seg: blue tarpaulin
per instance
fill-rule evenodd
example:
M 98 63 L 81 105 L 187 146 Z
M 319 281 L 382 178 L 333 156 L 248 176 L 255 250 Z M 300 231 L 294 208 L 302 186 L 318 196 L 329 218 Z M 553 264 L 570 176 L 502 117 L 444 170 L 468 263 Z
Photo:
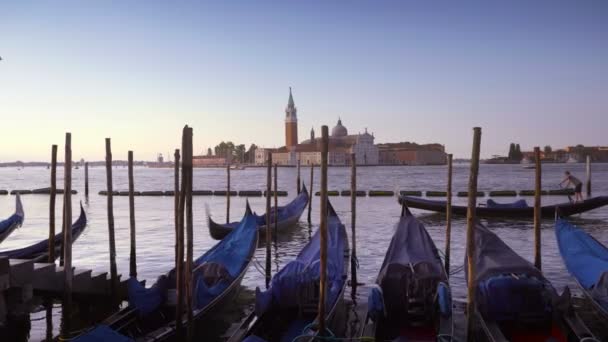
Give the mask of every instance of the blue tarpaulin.
M 525 199 L 521 199 L 511 203 L 498 203 L 491 199 L 487 199 L 486 206 L 489 208 L 528 208 L 528 205 Z
M 560 253 L 568 270 L 584 288 L 590 291 L 592 296 L 608 311 L 608 248 L 583 230 L 563 219 L 559 219 L 556 223 L 555 230 L 557 240 Z
M 194 261 L 193 281 L 194 285 L 194 309 L 202 309 L 224 291 L 249 263 L 252 252 L 257 246 L 257 229 L 256 218 L 248 211 L 237 228 L 200 257 Z M 145 315 L 154 311 L 163 303 L 166 296 L 167 288 L 175 288 L 175 270 L 171 270 L 168 275 L 158 281 L 150 288 L 145 288 L 135 279 L 129 282 L 129 304 L 138 309 L 140 315 Z M 168 287 L 163 283 L 167 281 Z
M 320 230 L 317 230 L 307 245 L 301 250 L 296 259 L 290 262 L 277 273 L 272 279 L 269 289 L 265 291 L 256 290 L 256 303 L 255 308 L 256 314 L 260 316 L 269 311 L 278 312 L 313 304 L 317 301 L 320 273 Z M 338 299 L 345 284 L 344 253 L 348 248 L 345 228 L 328 201 L 329 212 L 327 226 L 327 283 L 326 308 L 328 312 Z M 303 329 L 311 323 L 310 319 L 299 318 L 290 322 L 283 334 L 280 341 L 291 341 L 297 336 L 303 333 Z
M 78 342 L 110 342 L 108 341 L 117 342 L 130 342 L 134 341 L 134 340 L 119 333 L 115 331 L 109 327 L 105 325 L 99 325 L 90 331 L 75 338 L 71 341 Z

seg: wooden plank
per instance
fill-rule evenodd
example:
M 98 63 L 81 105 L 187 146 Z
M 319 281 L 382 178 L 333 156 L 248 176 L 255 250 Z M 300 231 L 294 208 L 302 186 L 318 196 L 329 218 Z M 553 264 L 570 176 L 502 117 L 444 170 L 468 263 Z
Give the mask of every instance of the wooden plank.
M 10 287 L 22 287 L 27 284 L 32 282 L 33 277 L 33 264 L 34 264 L 32 260 L 18 259 L 9 259 L 10 267 Z
M 3 291 L 9 288 L 10 284 L 10 268 L 9 259 L 6 257 L 0 257 L 0 291 Z M 1 318 L 0 316 L 0 321 L 2 321 Z M 2 305 L 0 302 L 0 306 Z

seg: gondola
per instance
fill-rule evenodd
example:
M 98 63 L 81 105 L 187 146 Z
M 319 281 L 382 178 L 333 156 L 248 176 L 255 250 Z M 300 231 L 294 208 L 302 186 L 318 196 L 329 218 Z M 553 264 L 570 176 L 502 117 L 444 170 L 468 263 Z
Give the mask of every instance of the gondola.
M 16 207 L 15 212 L 12 216 L 0 222 L 0 243 L 6 239 L 14 230 L 22 225 L 24 218 L 24 213 L 22 205 L 19 194 L 16 194 Z
M 555 232 L 560 253 L 569 272 L 577 281 L 585 295 L 589 299 L 600 314 L 608 321 L 608 248 L 583 230 L 564 219 L 558 218 L 555 225 Z
M 368 300 L 368 315 L 363 336 L 374 336 L 376 341 L 393 341 L 397 340 L 410 341 L 452 341 L 453 327 L 451 294 L 445 269 L 435 245 L 424 226 L 411 213 L 404 205 L 402 214 L 390 243 L 374 287 L 372 287 Z
M 299 195 L 286 205 L 278 207 L 278 222 L 277 229 L 278 233 L 287 229 L 296 224 L 299 220 L 309 201 L 309 193 L 304 185 Z M 217 240 L 221 240 L 238 226 L 239 222 L 233 222 L 226 224 L 220 224 L 213 221 L 208 211 L 207 210 L 208 222 L 208 226 L 211 237 Z M 260 235 L 265 236 L 266 226 L 266 215 L 258 215 L 254 213 L 255 219 L 260 231 Z M 271 228 L 274 229 L 274 218 L 275 208 L 272 206 L 270 213 Z
M 487 205 L 476 207 L 476 216 L 481 217 L 523 218 L 534 218 L 534 210 L 533 206 L 528 206 L 526 202 L 521 200 L 511 203 L 497 203 L 490 199 Z M 552 205 L 548 205 L 541 207 L 541 216 L 547 218 L 553 218 L 557 208 L 561 212 L 563 216 L 568 216 L 581 213 L 595 209 L 603 206 L 608 205 L 608 196 L 595 197 L 576 203 L 569 202 Z M 446 202 L 438 200 L 430 200 L 416 197 L 406 196 L 400 196 L 399 202 L 413 208 L 445 213 L 446 209 Z M 452 205 L 452 214 L 466 216 L 468 207 Z
M 256 288 L 255 312 L 245 319 L 228 341 L 233 342 L 241 341 L 256 342 L 292 341 L 297 338 L 301 341 L 314 338 L 318 333 L 315 328 L 317 322 L 320 267 L 320 233 L 318 229 L 306 246 L 301 250 L 296 259 L 290 262 L 273 276 L 270 287 L 265 291 Z M 328 200 L 328 244 L 327 251 L 328 255 L 326 305 L 326 324 L 331 329 L 336 328 L 344 311 L 343 295 L 350 265 L 350 259 L 349 248 L 345 228 Z
M 4 251 L 0 252 L 0 257 L 4 256 L 9 258 L 22 259 L 32 259 L 39 262 L 48 260 L 48 239 L 44 239 L 32 245 L 18 249 Z M 72 242 L 76 241 L 85 229 L 87 225 L 87 220 L 85 212 L 81 204 L 80 209 L 80 216 L 72 225 Z M 59 257 L 61 252 L 63 237 L 63 233 L 59 233 L 54 236 L 55 252 L 56 257 Z
M 258 241 L 258 233 L 255 220 L 247 202 L 245 215 L 237 228 L 221 241 L 194 261 L 193 282 L 193 319 L 199 321 L 230 305 L 237 294 L 244 276 L 254 256 Z M 174 269 L 164 275 L 160 276 L 154 285 L 148 288 L 134 277 L 128 280 L 129 305 L 107 319 L 101 324 L 78 337 L 74 341 L 126 340 L 151 341 L 164 341 L 174 338 L 176 331 L 175 306 L 175 291 L 176 275 Z M 184 328 L 187 323 L 187 316 L 185 312 L 181 317 Z
M 473 253 L 473 262 L 475 269 L 475 311 L 470 319 L 476 319 L 476 335 L 487 341 L 582 341 L 595 341 L 594 337 L 576 315 L 570 302 L 570 293 L 568 289 L 560 296 L 551 284 L 536 267 L 512 250 L 495 234 L 479 223 L 475 224 L 475 249 Z M 468 264 L 465 259 L 465 271 L 468 279 Z

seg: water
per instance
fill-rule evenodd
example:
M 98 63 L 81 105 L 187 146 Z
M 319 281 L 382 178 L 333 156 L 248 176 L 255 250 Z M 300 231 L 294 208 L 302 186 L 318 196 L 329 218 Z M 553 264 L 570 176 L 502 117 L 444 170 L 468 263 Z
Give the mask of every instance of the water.
M 173 266 L 173 197 L 136 197 L 137 254 L 138 278 L 151 282 Z M 73 263 L 76 267 L 104 271 L 109 271 L 106 198 L 97 194 L 106 188 L 105 168 L 93 168 L 89 169 L 90 195 L 87 203 L 84 197 L 84 169 L 73 170 L 73 188 L 79 192 L 74 197 L 74 219 L 78 216 L 77 203 L 82 201 L 89 220 L 89 226 L 73 246 Z M 396 198 L 364 198 L 357 198 L 357 249 L 360 266 L 357 280 L 367 284 L 373 283 L 378 272 L 400 213 Z M 427 166 L 423 167 L 359 167 L 358 172 L 358 188 L 362 190 L 444 190 L 446 186 L 446 166 Z M 24 246 L 48 236 L 48 195 L 22 195 L 26 218 L 23 226 L 2 243 L 0 251 Z M 506 189 L 519 190 L 534 188 L 534 170 L 524 168 L 520 165 L 480 165 L 479 190 L 485 191 Z M 559 291 L 568 286 L 577 294 L 576 284 L 566 271 L 556 246 L 552 220 L 544 220 L 542 226 L 542 250 L 543 272 Z M 215 220 L 222 223 L 225 219 L 225 197 L 194 197 L 194 236 L 195 258 L 216 243 L 208 234 L 205 205 Z M 293 258 L 308 241 L 319 223 L 319 203 L 316 195 L 313 199 L 313 226 L 309 228 L 303 215 L 300 225 L 278 240 L 278 249 L 273 253 L 273 273 Z M 516 251 L 529 260 L 533 260 L 533 234 L 531 220 L 515 221 L 488 220 L 484 222 Z M 50 171 L 45 168 L 0 168 L 0 189 L 31 189 L 49 186 Z M 129 270 L 129 217 L 127 197 L 114 197 L 114 210 L 118 271 L 126 276 Z M 173 169 L 135 168 L 135 190 L 173 190 Z M 603 243 L 608 243 L 608 208 L 601 208 L 571 219 Z M 265 190 L 266 171 L 263 167 L 232 171 L 232 190 Z M 545 164 L 543 168 L 543 189 L 557 189 L 566 168 L 583 181 L 585 177 L 584 164 Z M 226 186 L 226 171 L 222 169 L 194 169 L 194 190 L 224 190 Z M 414 214 L 426 225 L 438 248 L 443 250 L 445 245 L 445 219 L 443 215 L 414 210 Z M 452 240 L 452 271 L 462 265 L 464 258 L 465 234 L 465 219 L 457 218 L 453 221 Z M 245 311 L 252 304 L 254 287 L 264 285 L 264 276 L 254 267 L 250 267 L 243 282 L 245 289 L 239 301 Z M 295 196 L 296 168 L 279 168 L 279 190 L 289 190 L 289 197 L 279 197 L 279 205 L 289 202 Z M 350 168 L 329 168 L 329 190 L 341 190 L 350 189 Z M 593 164 L 593 193 L 597 195 L 608 194 L 608 164 Z M 350 197 L 330 197 L 331 202 L 350 232 Z M 453 192 L 467 190 L 469 165 L 458 164 L 454 166 Z M 451 278 L 454 299 L 462 301 L 466 299 L 464 273 L 460 272 Z M 35 320 L 45 316 L 43 312 L 32 315 L 31 340 L 39 340 L 44 337 L 45 329 L 44 321 Z M 114 190 L 127 190 L 127 168 L 113 168 Z M 245 198 L 233 197 L 231 201 L 231 220 L 238 220 L 244 212 Z M 14 211 L 14 196 L 0 196 L 0 217 L 6 217 Z M 265 211 L 265 198 L 250 198 L 252 209 L 260 213 Z M 543 204 L 562 202 L 568 198 L 548 196 L 543 198 Z M 309 189 L 310 170 L 303 166 L 301 177 Z M 60 225 L 62 196 L 57 196 L 57 224 Z M 320 177 L 318 167 L 315 171 L 313 192 L 319 189 Z M 265 250 L 257 249 L 256 258 L 264 265 Z M 454 204 L 466 204 L 466 198 L 454 198 Z M 59 325 L 59 315 L 55 312 L 55 334 Z M 58 170 L 58 179 L 62 180 L 62 170 Z M 497 201 L 510 201 L 509 197 Z

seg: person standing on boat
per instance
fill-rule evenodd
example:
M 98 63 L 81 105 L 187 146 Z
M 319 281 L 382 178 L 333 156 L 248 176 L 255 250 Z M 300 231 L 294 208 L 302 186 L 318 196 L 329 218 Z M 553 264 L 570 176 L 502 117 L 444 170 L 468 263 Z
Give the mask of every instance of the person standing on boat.
M 574 186 L 575 198 L 575 203 L 581 201 L 583 201 L 582 190 L 582 182 L 577 178 L 572 175 L 569 171 L 565 171 L 565 176 L 564 181 L 560 182 L 560 186 L 565 183 L 568 185 L 572 184 Z

